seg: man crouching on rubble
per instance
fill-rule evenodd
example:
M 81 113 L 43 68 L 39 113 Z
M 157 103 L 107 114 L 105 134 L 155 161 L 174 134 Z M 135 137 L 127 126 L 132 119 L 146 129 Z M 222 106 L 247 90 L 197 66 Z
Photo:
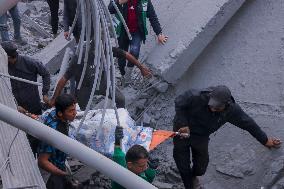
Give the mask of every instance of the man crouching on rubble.
M 223 125 L 228 122 L 242 129 L 247 131 L 262 144 L 269 148 L 275 148 L 280 147 L 281 141 L 275 138 L 268 138 L 266 134 L 261 129 L 252 118 L 247 115 L 235 101 L 231 94 L 230 90 L 225 86 L 218 86 L 214 87 L 211 87 L 205 90 L 198 91 L 196 90 L 189 90 L 179 96 L 175 100 L 175 106 L 176 114 L 174 120 L 174 126 L 173 130 L 182 133 L 190 133 L 190 137 L 184 138 L 177 136 L 174 139 L 174 145 L 173 156 L 186 189 L 202 188 L 199 183 L 197 177 L 205 174 L 209 161 L 208 148 L 209 138 L 210 134 L 218 130 Z M 192 168 L 190 165 L 190 149 L 192 152 Z
M 124 152 L 121 150 L 120 143 L 122 142 L 120 142 L 123 137 L 123 128 L 118 126 L 117 125 L 115 132 L 115 147 L 114 151 L 113 160 L 120 165 L 126 168 L 140 177 L 149 182 L 152 183 L 155 177 L 157 168 L 159 163 L 158 159 L 155 159 L 149 160 L 149 154 L 145 148 L 143 146 L 137 145 L 132 146 L 127 152 L 125 156 Z M 112 182 L 112 189 L 125 189 L 122 186 L 114 182 Z
M 38 162 L 39 166 L 43 169 L 50 173 L 51 175 L 48 180 L 46 185 L 47 189 L 58 189 L 73 188 L 69 186 L 71 177 L 66 171 L 65 162 L 67 155 L 63 152 L 43 142 L 41 142 L 38 149 L 38 155 L 39 153 Z M 72 95 L 64 94 L 56 98 L 55 105 L 55 109 L 50 112 L 50 113 L 42 115 L 42 119 L 45 124 L 50 127 L 60 132 L 65 135 L 68 135 L 69 122 L 74 120 L 77 114 L 76 109 L 76 102 Z

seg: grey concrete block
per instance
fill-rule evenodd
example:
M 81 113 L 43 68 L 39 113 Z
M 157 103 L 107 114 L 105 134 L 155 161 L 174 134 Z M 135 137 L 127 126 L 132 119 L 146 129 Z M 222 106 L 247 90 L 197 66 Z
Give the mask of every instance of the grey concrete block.
M 169 36 L 169 39 L 165 46 L 157 45 L 149 51 L 144 53 L 148 54 L 146 60 L 147 64 L 149 65 L 169 83 L 175 83 L 185 72 L 203 50 L 236 12 L 246 0 L 193 0 L 191 1 L 179 1 L 178 3 L 184 6 L 176 7 L 179 9 L 170 9 L 169 5 L 166 10 L 167 15 L 162 16 L 158 15 L 161 21 L 162 25 L 166 25 L 163 29 L 165 34 Z M 165 23 L 164 19 L 168 19 Z M 157 6 L 163 6 L 162 4 Z
M 58 71 L 60 67 L 64 56 L 65 50 L 67 47 L 73 48 L 75 44 L 75 40 L 74 39 L 70 41 L 65 40 L 63 33 L 64 32 L 62 32 L 45 48 L 41 51 L 33 56 L 33 58 L 37 59 L 43 63 L 47 68 L 51 74 L 53 74 L 57 71 Z

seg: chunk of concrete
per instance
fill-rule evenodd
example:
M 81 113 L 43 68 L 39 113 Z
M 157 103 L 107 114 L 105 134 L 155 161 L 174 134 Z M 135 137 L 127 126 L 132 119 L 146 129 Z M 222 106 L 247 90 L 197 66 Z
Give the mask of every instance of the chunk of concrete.
M 39 33 L 42 37 L 51 38 L 52 38 L 52 35 L 45 30 L 35 22 L 28 16 L 24 14 L 22 15 L 22 19 L 26 22 Z
M 230 19 L 232 17 L 245 1 L 246 0 L 195 0 L 187 1 L 182 0 L 177 3 L 184 5 L 177 7 L 179 9 L 170 9 L 171 6 L 166 7 L 162 4 L 167 4 L 167 1 L 160 5 L 159 3 L 159 8 L 168 13 L 163 16 L 163 14 L 160 10 L 161 16 L 159 15 L 159 11 L 157 10 L 162 26 L 165 25 L 163 29 L 165 34 L 169 36 L 168 42 L 164 46 L 157 45 L 147 52 L 144 53 L 148 54 L 146 61 L 148 65 L 149 65 L 169 83 L 174 83 L 187 71 L 189 67 L 203 50 Z
M 173 184 L 171 184 L 163 182 L 158 181 L 154 181 L 153 184 L 155 186 L 159 188 L 160 189 L 172 189 L 173 188 Z
M 41 51 L 33 56 L 33 58 L 37 59 L 43 63 L 47 68 L 51 74 L 53 74 L 58 71 L 60 67 L 64 56 L 65 50 L 69 46 L 72 50 L 75 45 L 75 40 L 67 41 L 64 37 L 63 32 L 62 32 L 46 47 Z
M 242 148 L 240 144 L 238 144 L 238 145 L 232 148 L 232 150 L 223 157 L 221 157 L 221 161 L 216 166 L 216 170 L 221 173 L 234 177 L 239 178 L 244 178 L 245 176 L 252 175 L 255 173 L 254 167 L 253 167 L 255 159 L 255 152 L 252 150 L 246 150 Z

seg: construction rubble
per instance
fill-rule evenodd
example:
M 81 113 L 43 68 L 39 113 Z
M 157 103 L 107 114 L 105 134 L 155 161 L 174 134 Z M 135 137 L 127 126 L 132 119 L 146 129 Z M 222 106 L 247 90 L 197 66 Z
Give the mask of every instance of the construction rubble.
M 158 1 L 152 0 L 164 31 L 169 37 L 167 45 L 157 45 L 154 32 L 151 30 L 145 45 L 141 45 L 140 61 L 150 67 L 153 73 L 153 78 L 143 78 L 138 68 L 133 71 L 130 84 L 123 88 L 120 81 L 121 76 L 117 68 L 116 73 L 117 86 L 121 88 L 126 98 L 126 110 L 133 124 L 157 130 L 165 130 L 172 131 L 172 123 L 175 113 L 174 100 L 177 95 L 191 88 L 202 88 L 222 84 L 229 86 L 241 107 L 270 135 L 275 135 L 284 141 L 284 129 L 284 29 L 283 25 L 284 11 L 284 1 L 266 0 L 247 1 L 243 0 L 179 0 L 174 2 L 169 0 Z M 283 148 L 270 150 L 262 147 L 255 139 L 245 132 L 230 124 L 226 124 L 217 132 L 211 135 L 209 148 L 210 160 L 207 172 L 201 179 L 204 189 L 260 189 L 265 187 L 273 189 L 284 189 L 284 153 Z M 26 0 L 18 4 L 22 17 L 22 35 L 29 43 L 24 46 L 19 46 L 18 52 L 40 60 L 46 65 L 52 75 L 49 96 L 53 94 L 64 54 L 66 49 L 74 47 L 75 40 L 65 41 L 62 31 L 63 1 L 60 1 L 59 22 L 60 33 L 55 39 L 51 34 L 49 5 L 44 0 L 30 1 Z M 173 158 L 173 146 L 171 138 L 160 145 L 154 150 L 150 152 L 152 156 L 160 159 L 160 164 L 157 175 L 153 183 L 158 189 L 183 189 L 183 184 L 180 175 Z M 86 189 L 107 189 L 111 187 L 111 180 L 100 172 L 85 165 L 76 159 L 70 158 L 69 163 L 74 174 Z M 106 99 L 102 96 L 95 96 L 91 106 L 92 111 L 103 109 Z M 110 99 L 107 108 L 113 108 Z M 13 29 L 11 18 L 8 25 Z M 71 89 L 68 84 L 64 91 Z M 45 182 L 48 174 L 43 174 Z

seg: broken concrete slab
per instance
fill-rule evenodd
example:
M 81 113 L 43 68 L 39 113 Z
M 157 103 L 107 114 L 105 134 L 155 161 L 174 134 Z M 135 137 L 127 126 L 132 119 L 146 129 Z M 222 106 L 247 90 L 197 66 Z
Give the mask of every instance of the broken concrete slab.
M 158 181 L 154 181 L 152 184 L 160 189 L 172 189 L 173 188 L 173 184 L 171 184 L 163 182 Z
M 33 28 L 39 33 L 43 36 L 41 37 L 52 38 L 52 35 L 48 32 L 45 30 L 35 22 L 26 15 L 24 13 L 22 16 L 23 21 L 27 22 L 31 27 L 32 25 L 32 29 Z
M 213 181 L 209 183 L 208 183 L 203 186 L 202 185 L 202 189 L 225 189 L 221 186 L 219 186 L 221 185 Z
M 53 74 L 58 71 L 60 67 L 64 56 L 65 50 L 69 46 L 72 50 L 75 45 L 75 41 L 74 39 L 70 41 L 65 40 L 63 33 L 64 32 L 62 32 L 46 47 L 41 51 L 33 56 L 33 58 L 40 60 L 47 68 L 51 74 Z
M 175 83 L 186 71 L 189 67 L 208 44 L 230 19 L 242 5 L 246 0 L 194 0 L 190 1 L 178 2 L 184 5 L 177 10 L 171 9 L 168 7 L 164 10 L 169 16 L 159 17 L 162 24 L 164 23 L 165 27 L 163 29 L 165 34 L 169 36 L 169 39 L 165 46 L 157 45 L 148 51 L 148 56 L 146 60 L 147 64 L 149 65 L 169 83 Z M 162 19 L 168 19 L 168 21 L 166 22 Z M 159 3 L 159 7 L 164 5 Z M 174 18 L 169 19 L 170 16 Z
M 229 153 L 223 154 L 225 155 L 221 158 L 222 160 L 216 166 L 216 170 L 221 173 L 231 176 L 239 178 L 243 178 L 246 176 L 255 174 L 254 173 L 253 162 L 255 159 L 255 153 L 254 151 L 250 149 L 251 150 L 244 149 L 239 143 L 237 146 L 233 147 L 231 151 Z

